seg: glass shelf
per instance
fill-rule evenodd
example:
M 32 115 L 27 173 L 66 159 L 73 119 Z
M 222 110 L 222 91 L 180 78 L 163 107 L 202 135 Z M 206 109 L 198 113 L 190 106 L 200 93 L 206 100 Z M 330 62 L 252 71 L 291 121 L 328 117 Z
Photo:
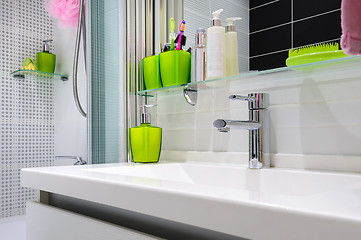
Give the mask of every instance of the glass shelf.
M 14 71 L 10 74 L 15 78 L 19 79 L 23 79 L 27 76 L 33 76 L 43 78 L 53 78 L 54 80 L 58 80 L 67 81 L 69 76 L 55 73 L 51 73 L 43 72 L 35 70 L 26 70 L 20 69 L 15 71 Z
M 352 61 L 361 60 L 361 55 L 357 56 L 352 56 L 341 58 L 311 63 L 294 66 L 277 68 L 268 70 L 258 71 L 251 71 L 228 77 L 218 78 L 197 82 L 188 83 L 188 84 L 177 85 L 166 87 L 161 88 L 138 91 L 137 93 L 139 96 L 152 97 L 156 96 L 158 92 L 159 93 L 178 92 L 186 88 L 202 90 L 203 89 L 210 88 L 209 86 L 215 87 L 219 85 L 224 85 L 227 81 L 246 79 L 244 78 L 267 74 L 281 72 L 290 71 L 292 70 L 306 72 L 312 71 L 320 69 L 325 69 L 331 65 L 334 69 L 335 64 L 342 63 L 346 63 Z

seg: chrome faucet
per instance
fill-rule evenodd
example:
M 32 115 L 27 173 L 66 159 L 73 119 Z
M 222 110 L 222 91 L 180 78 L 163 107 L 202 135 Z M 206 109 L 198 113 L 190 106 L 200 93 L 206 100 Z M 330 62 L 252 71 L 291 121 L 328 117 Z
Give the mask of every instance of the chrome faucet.
M 263 167 L 270 167 L 270 155 L 269 114 L 268 108 L 269 104 L 269 94 L 265 93 L 252 93 L 247 96 L 232 95 L 228 97 L 232 100 L 241 100 L 248 101 L 249 115 L 249 120 L 247 121 L 228 120 L 218 119 L 213 122 L 214 127 L 216 127 L 219 132 L 229 132 L 231 128 L 233 128 L 249 130 L 249 168 L 255 169 L 259 169 Z
M 77 161 L 73 164 L 76 165 L 84 165 L 88 163 L 79 156 L 55 156 L 55 159 L 73 159 Z

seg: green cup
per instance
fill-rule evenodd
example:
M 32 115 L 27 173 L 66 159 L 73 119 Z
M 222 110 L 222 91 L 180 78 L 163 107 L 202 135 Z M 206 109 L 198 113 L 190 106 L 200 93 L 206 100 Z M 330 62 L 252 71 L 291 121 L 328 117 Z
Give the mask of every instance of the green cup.
M 153 55 L 143 59 L 143 78 L 144 80 L 145 90 L 160 88 L 162 87 L 161 78 L 160 80 L 159 63 L 159 55 Z
M 160 68 L 162 83 L 164 87 L 170 86 L 177 85 L 185 84 L 189 82 L 190 69 L 191 63 L 191 55 L 189 52 L 181 50 L 175 50 L 164 52 L 160 54 Z

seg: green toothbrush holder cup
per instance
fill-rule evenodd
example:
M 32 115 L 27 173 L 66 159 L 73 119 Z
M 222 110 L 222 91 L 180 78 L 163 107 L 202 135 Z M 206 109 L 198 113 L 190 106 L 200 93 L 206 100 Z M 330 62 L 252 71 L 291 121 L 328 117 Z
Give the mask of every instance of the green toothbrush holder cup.
M 160 54 L 160 69 L 162 82 L 164 87 L 170 86 L 177 85 L 185 84 L 189 82 L 190 69 L 191 63 L 191 55 L 189 52 L 181 50 L 175 50 L 164 52 Z
M 143 75 L 145 90 L 160 88 L 162 87 L 161 78 L 160 80 L 159 59 L 159 55 L 153 55 L 143 59 Z

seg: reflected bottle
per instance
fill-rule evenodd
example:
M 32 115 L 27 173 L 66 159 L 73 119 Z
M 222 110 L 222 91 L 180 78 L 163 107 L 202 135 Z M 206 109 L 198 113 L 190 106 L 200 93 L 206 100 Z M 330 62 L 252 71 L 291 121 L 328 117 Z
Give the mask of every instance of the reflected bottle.
M 206 44 L 206 33 L 204 29 L 202 28 L 198 28 L 196 33 L 195 42 L 195 47 L 192 53 L 191 60 L 192 61 L 191 66 L 191 82 L 197 82 L 205 80 L 205 72 Z
M 141 115 L 141 125 L 139 126 L 130 128 L 129 132 L 130 138 L 131 151 L 134 162 L 141 163 L 154 163 L 158 162 L 161 150 L 162 136 L 162 129 L 159 127 L 151 126 L 150 115 L 147 111 L 147 107 L 151 107 L 153 105 L 143 105 Z

